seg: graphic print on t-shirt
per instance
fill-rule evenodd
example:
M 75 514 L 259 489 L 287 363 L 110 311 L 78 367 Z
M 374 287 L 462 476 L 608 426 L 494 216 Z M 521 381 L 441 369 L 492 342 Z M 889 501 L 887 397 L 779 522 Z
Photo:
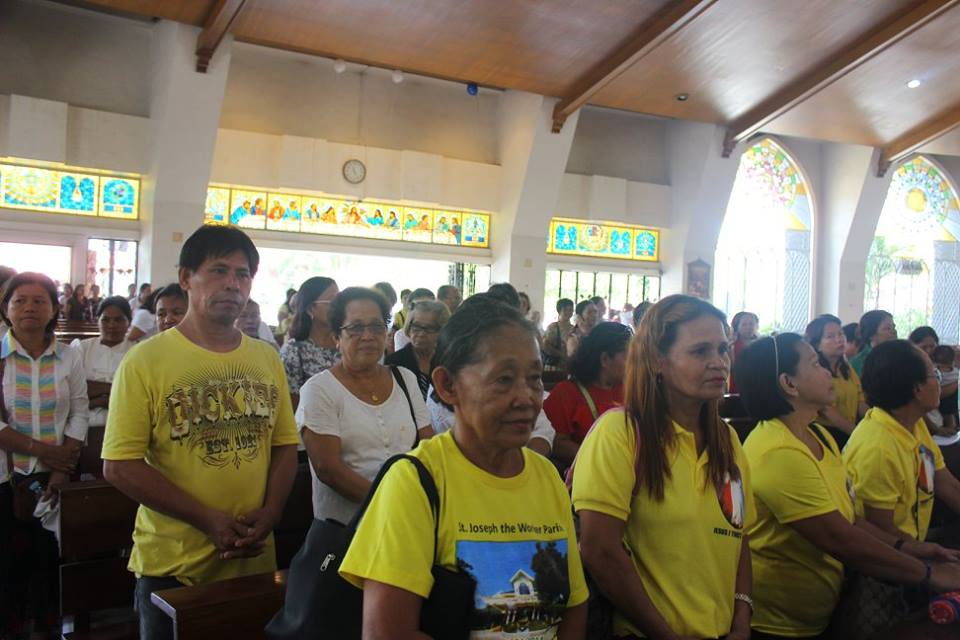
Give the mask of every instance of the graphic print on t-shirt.
M 918 488 L 928 494 L 934 494 L 935 456 L 931 450 L 922 444 L 919 447 L 919 455 L 920 459 L 918 483 Z
M 528 640 L 550 640 L 556 637 L 558 626 L 565 610 L 570 593 L 566 539 L 551 541 L 522 541 L 496 542 L 459 540 L 455 546 L 458 568 L 474 577 L 477 583 L 474 616 L 471 635 L 472 640 L 488 640 L 514 638 Z
M 730 472 L 725 472 L 723 485 L 718 488 L 718 496 L 723 514 L 730 525 L 737 529 L 742 529 L 744 524 L 744 517 L 745 499 L 742 480 L 738 469 L 734 468 L 735 477 L 731 477 Z
M 206 466 L 220 468 L 232 465 L 239 468 L 243 462 L 251 462 L 259 457 L 277 413 L 279 402 L 279 391 L 275 384 L 264 382 L 264 372 L 257 368 L 236 365 L 223 369 L 200 369 L 176 383 L 165 398 L 166 418 L 170 423 L 170 439 L 186 444 L 191 452 L 195 452 Z

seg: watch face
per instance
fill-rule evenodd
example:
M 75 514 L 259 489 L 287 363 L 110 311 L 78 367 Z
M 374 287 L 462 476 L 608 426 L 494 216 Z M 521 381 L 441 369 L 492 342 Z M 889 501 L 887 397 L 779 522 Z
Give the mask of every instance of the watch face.
M 364 180 L 366 170 L 365 165 L 359 160 L 353 159 L 347 161 L 343 166 L 343 175 L 345 179 L 352 184 L 358 184 Z

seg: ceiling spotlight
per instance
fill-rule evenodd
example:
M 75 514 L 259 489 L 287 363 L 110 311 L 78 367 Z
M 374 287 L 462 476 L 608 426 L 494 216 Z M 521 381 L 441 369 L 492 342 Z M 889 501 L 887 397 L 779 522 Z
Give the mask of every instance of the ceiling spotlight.
M 342 74 L 346 69 L 346 62 L 342 59 L 335 59 L 333 66 L 334 71 L 338 74 Z
M 399 70 L 393 70 L 392 75 L 392 80 L 394 84 L 401 84 L 404 80 L 404 76 L 403 71 Z
M 906 86 L 911 89 L 915 89 L 921 85 L 921 81 L 918 79 L 912 79 L 906 83 Z
M 675 99 L 679 102 L 684 102 L 688 100 L 689 98 L 689 94 L 685 93 L 680 93 L 675 96 Z

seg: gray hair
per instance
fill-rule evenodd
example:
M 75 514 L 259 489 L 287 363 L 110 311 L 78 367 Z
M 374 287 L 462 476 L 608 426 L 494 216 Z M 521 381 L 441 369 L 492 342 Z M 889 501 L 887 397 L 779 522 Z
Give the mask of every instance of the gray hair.
M 406 335 L 410 336 L 410 327 L 413 321 L 414 316 L 418 313 L 425 314 L 433 314 L 437 319 L 439 326 L 443 327 L 449 319 L 451 314 L 446 304 L 433 300 L 423 300 L 415 303 L 407 317 L 403 328 Z

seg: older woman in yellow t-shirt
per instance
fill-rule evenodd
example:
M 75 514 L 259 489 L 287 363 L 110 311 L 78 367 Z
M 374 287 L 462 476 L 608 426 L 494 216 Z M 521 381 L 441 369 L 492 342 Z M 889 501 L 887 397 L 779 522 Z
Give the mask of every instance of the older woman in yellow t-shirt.
M 525 447 L 542 406 L 542 364 L 536 330 L 518 311 L 483 295 L 466 300 L 441 331 L 434 358 L 433 387 L 441 400 L 454 408 L 454 429 L 422 443 L 411 453 L 427 467 L 439 489 L 441 506 L 434 550 L 434 517 L 413 465 L 404 462 L 390 468 L 376 492 L 339 570 L 344 578 L 363 589 L 363 634 L 365 638 L 423 638 L 419 631 L 421 605 L 433 588 L 432 565 L 436 564 L 473 575 L 477 582 L 472 636 L 496 639 L 525 630 L 538 632 L 537 637 L 582 640 L 585 636 L 587 591 L 566 490 L 551 462 Z
M 960 580 L 960 564 L 927 565 L 919 559 L 957 560 L 960 554 L 934 545 L 898 538 L 856 517 L 851 487 L 838 446 L 827 430 L 813 422 L 820 411 L 834 402 L 832 373 L 821 365 L 821 357 L 796 334 L 786 333 L 773 338 L 764 338 L 741 353 L 736 366 L 741 396 L 752 417 L 762 420 L 746 440 L 744 449 L 751 468 L 758 518 L 748 529 L 753 562 L 756 608 L 752 624 L 754 640 L 770 638 L 818 638 L 825 631 L 839 599 L 845 564 L 874 577 L 912 584 L 926 583 L 940 589 L 955 588 Z
M 573 502 L 581 523 L 581 553 L 601 592 L 615 605 L 614 632 L 618 637 L 687 638 L 748 638 L 750 634 L 751 587 L 750 555 L 744 528 L 754 518 L 749 469 L 735 432 L 718 418 L 717 403 L 724 391 L 730 365 L 728 329 L 723 313 L 702 299 L 674 294 L 661 300 L 646 313 L 628 350 L 623 408 L 610 410 L 599 419 L 581 445 L 573 472 Z
M 835 429 L 832 435 L 836 436 L 841 449 L 860 418 L 865 414 L 868 408 L 864 400 L 859 376 L 846 359 L 846 339 L 840 318 L 830 314 L 822 314 L 807 325 L 804 338 L 818 354 L 821 365 L 829 371 L 833 378 L 834 400 L 830 405 L 821 410 L 819 416 L 821 424 Z

